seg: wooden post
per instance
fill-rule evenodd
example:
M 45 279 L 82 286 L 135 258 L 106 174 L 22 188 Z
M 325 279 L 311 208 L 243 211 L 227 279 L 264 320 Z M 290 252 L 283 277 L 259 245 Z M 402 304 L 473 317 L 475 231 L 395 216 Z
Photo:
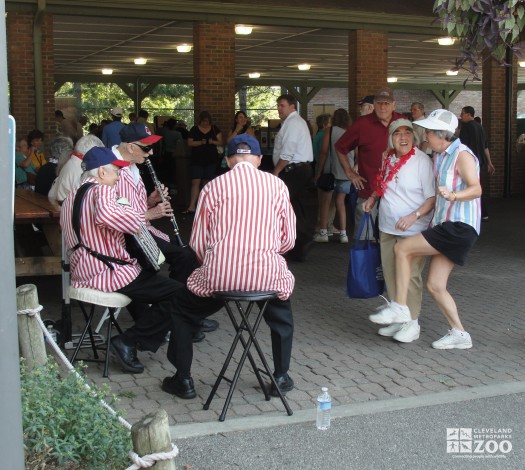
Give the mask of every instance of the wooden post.
M 31 316 L 25 315 L 18 315 L 18 330 L 21 355 L 26 359 L 26 363 L 29 370 L 47 364 L 47 357 L 44 339 L 44 334 L 36 320 Z M 37 289 L 35 285 L 31 284 L 27 284 L 21 286 L 16 289 L 17 299 L 17 310 L 35 309 L 39 305 Z
M 147 455 L 160 452 L 168 452 L 172 450 L 171 439 L 167 412 L 163 409 L 160 409 L 155 412 L 150 413 L 141 420 L 133 425 L 131 431 L 134 450 L 141 457 Z M 157 470 L 175 470 L 175 462 L 173 459 L 168 461 L 160 461 L 155 464 L 154 468 Z

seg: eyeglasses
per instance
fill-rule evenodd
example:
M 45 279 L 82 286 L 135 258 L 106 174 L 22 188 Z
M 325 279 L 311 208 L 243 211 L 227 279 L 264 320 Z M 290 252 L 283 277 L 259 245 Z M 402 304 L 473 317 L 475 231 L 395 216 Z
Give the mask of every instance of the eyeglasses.
M 153 149 L 153 145 L 141 145 L 134 142 L 131 143 L 134 145 L 135 145 L 140 148 L 143 152 L 148 153 Z

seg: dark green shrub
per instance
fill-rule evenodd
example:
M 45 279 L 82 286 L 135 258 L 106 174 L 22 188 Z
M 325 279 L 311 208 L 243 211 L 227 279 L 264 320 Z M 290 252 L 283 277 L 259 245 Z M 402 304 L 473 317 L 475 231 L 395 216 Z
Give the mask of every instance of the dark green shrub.
M 65 465 L 69 468 L 94 469 L 123 469 L 132 464 L 126 454 L 132 448 L 130 433 L 105 409 L 100 405 L 99 400 L 108 396 L 109 388 L 93 386 L 91 392 L 87 390 L 81 381 L 71 372 L 65 379 L 60 377 L 58 367 L 50 357 L 47 365 L 29 371 L 21 360 L 21 379 L 23 414 L 24 442 L 26 457 L 26 469 L 35 469 Z M 113 397 L 111 405 L 115 402 Z

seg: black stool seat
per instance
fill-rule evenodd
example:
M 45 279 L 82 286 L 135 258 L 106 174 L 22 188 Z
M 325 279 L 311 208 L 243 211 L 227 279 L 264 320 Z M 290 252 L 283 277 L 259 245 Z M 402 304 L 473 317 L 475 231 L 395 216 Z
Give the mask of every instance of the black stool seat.
M 254 373 L 263 391 L 266 401 L 270 401 L 270 396 L 266 386 L 263 381 L 261 373 L 267 375 L 276 389 L 288 415 L 292 415 L 293 413 L 284 396 L 277 385 L 256 337 L 256 334 L 269 302 L 277 298 L 278 291 L 214 291 L 213 297 L 224 301 L 226 309 L 236 333 L 231 347 L 224 364 L 204 406 L 205 410 L 209 409 L 212 400 L 222 380 L 229 382 L 230 386 L 228 393 L 219 421 L 224 421 L 235 388 L 246 358 L 250 361 Z M 239 341 L 243 347 L 243 351 L 234 375 L 233 379 L 226 378 L 225 374 Z M 263 369 L 258 368 L 250 351 L 252 343 L 255 347 L 262 365 Z M 251 312 L 255 304 L 259 304 L 259 311 L 251 324 L 248 320 Z M 234 302 L 237 312 L 240 317 L 239 323 L 230 303 Z M 247 303 L 245 310 L 242 306 L 242 302 Z M 242 334 L 247 332 L 247 338 Z

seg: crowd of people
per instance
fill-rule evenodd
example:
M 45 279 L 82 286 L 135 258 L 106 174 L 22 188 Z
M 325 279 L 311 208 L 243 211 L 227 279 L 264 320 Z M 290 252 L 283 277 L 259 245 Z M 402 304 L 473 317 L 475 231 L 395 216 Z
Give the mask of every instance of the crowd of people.
M 217 290 L 275 290 L 278 298 L 271 302 L 264 316 L 271 332 L 275 382 L 283 393 L 294 389 L 289 371 L 293 337 L 293 319 L 290 299 L 295 280 L 287 265 L 291 261 L 304 261 L 314 242 L 328 242 L 330 234 L 338 231 L 340 243 L 349 243 L 347 214 L 349 205 L 356 229 L 365 211 L 377 219 L 382 262 L 389 302 L 369 319 L 380 326 L 378 334 L 406 343 L 419 339 L 423 284 L 422 275 L 426 260 L 430 258 L 427 287 L 449 324 L 450 332 L 432 344 L 436 349 L 472 348 L 472 339 L 462 326 L 455 302 L 447 289 L 448 278 L 455 264 L 462 265 L 480 232 L 481 212 L 479 169 L 485 166 L 491 175 L 495 171 L 482 127 L 472 119 L 475 111 L 468 105 L 461 112 L 462 127 L 451 112 L 439 109 L 426 116 L 422 102 L 412 103 L 409 115 L 397 113 L 393 90 L 384 87 L 358 101 L 361 116 L 353 122 L 345 109 L 336 109 L 333 115 L 321 114 L 317 120 L 318 131 L 313 138 L 307 122 L 298 114 L 296 97 L 285 93 L 276 100 L 281 123 L 273 147 L 273 171 L 261 171 L 262 150 L 246 112 L 238 111 L 226 136 L 214 123 L 208 111 L 199 112 L 195 125 L 188 130 L 184 123 L 171 116 L 154 132 L 146 111 L 128 116 L 130 124 L 123 123 L 124 109 L 118 106 L 111 109 L 112 121 L 84 136 L 64 132 L 76 127 L 59 122 L 60 128 L 45 155 L 43 151 L 44 134 L 36 129 L 17 141 L 16 185 L 50 195 L 62 204 L 61 224 L 71 263 L 71 286 L 125 294 L 133 300 L 128 308 L 134 326 L 112 339 L 112 347 L 125 372 L 140 373 L 144 370 L 137 351 L 156 351 L 171 331 L 167 356 L 176 372 L 162 382 L 162 390 L 188 400 L 197 395 L 191 375 L 192 343 L 204 339 L 203 332 L 216 330 L 218 323 L 208 318 L 224 305 L 212 295 Z M 186 212 L 194 215 L 189 247 L 180 246 L 176 238 L 151 225 L 153 220 L 174 216 L 168 186 L 173 175 L 178 143 L 185 140 L 190 154 L 191 195 Z M 141 266 L 126 236 L 146 229 L 168 262 L 168 277 Z M 165 184 L 149 190 L 138 167 L 159 150 L 163 157 Z M 330 187 L 318 186 L 319 230 L 315 234 L 314 219 L 308 216 L 304 197 L 324 175 L 330 175 Z M 80 214 L 80 240 L 72 217 L 78 196 L 83 198 Z M 272 383 L 271 395 L 279 395 Z

